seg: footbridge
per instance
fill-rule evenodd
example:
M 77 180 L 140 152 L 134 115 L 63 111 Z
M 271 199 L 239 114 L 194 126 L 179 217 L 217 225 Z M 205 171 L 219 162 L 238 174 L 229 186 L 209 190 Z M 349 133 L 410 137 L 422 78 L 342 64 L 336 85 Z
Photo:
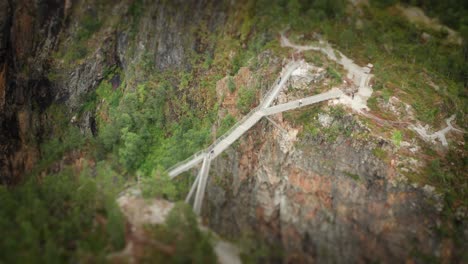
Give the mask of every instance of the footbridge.
M 265 94 L 260 104 L 238 122 L 228 131 L 209 146 L 209 147 L 194 154 L 185 160 L 178 163 L 168 169 L 168 173 L 171 179 L 184 172 L 189 170 L 202 162 L 202 165 L 185 201 L 189 203 L 193 195 L 195 195 L 193 208 L 196 213 L 200 214 L 208 178 L 211 161 L 219 155 L 264 117 L 318 103 L 323 101 L 338 98 L 344 94 L 339 89 L 335 88 L 324 93 L 273 106 L 270 105 L 277 97 L 293 72 L 300 66 L 300 62 L 290 62 L 284 69 L 267 94 Z

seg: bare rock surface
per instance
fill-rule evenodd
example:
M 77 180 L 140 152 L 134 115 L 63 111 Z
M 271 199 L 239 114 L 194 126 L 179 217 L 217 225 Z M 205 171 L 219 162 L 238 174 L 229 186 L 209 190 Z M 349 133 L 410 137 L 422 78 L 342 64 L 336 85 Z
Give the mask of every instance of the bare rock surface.
M 149 240 L 144 238 L 146 236 L 143 229 L 145 225 L 155 225 L 164 224 L 168 215 L 174 206 L 174 203 L 163 199 L 146 199 L 142 198 L 139 189 L 133 188 L 128 190 L 118 198 L 117 202 L 130 226 L 126 247 L 122 251 L 111 254 L 108 258 L 111 260 L 126 259 L 132 262 L 138 254 L 138 241 Z M 219 263 L 224 264 L 236 264 L 241 263 L 239 249 L 233 244 L 221 239 L 209 229 L 200 226 L 200 228 L 206 232 L 212 233 L 214 237 L 213 244 L 214 251 L 218 258 Z

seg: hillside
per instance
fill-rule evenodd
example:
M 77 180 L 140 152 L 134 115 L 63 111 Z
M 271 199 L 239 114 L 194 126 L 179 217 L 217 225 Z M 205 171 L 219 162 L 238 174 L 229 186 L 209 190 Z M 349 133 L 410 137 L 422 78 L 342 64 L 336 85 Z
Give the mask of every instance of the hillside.
M 133 0 L 112 1 L 104 0 L 0 0 L 0 236 L 0 263 L 126 262 L 159 263 L 231 263 L 239 257 L 246 263 L 396 263 L 466 263 L 468 196 L 467 115 L 468 59 L 468 5 L 459 1 L 257 0 L 216 1 L 212 0 L 165 1 Z

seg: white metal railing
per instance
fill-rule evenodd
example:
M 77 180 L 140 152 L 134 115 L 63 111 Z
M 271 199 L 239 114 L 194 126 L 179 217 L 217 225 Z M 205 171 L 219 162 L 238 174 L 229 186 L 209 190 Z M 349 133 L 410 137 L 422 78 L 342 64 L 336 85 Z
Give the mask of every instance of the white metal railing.
M 183 160 L 178 162 L 177 163 L 173 165 L 169 168 L 167 170 L 169 173 L 180 166 L 181 166 L 186 163 L 187 163 L 191 160 L 201 155 L 205 155 L 206 154 L 205 149 L 203 149 L 195 153 Z
M 221 136 L 218 138 L 207 148 L 208 150 L 217 145 L 217 144 L 228 136 L 244 122 L 259 110 L 262 104 L 260 103 L 257 107 L 253 108 L 250 112 L 238 121 L 227 131 Z M 184 164 L 198 156 L 207 153 L 206 149 L 203 149 L 193 154 L 187 158 L 171 166 L 167 171 L 171 171 L 180 166 Z M 274 84 L 269 90 L 263 97 L 261 101 L 262 102 L 271 94 L 275 87 L 280 77 L 279 77 L 275 80 Z
M 208 148 L 198 151 L 182 161 L 178 162 L 170 167 L 167 171 L 170 173 L 179 167 L 185 164 L 201 155 L 206 155 L 212 149 L 231 134 L 234 131 L 252 116 L 260 110 L 265 107 L 264 103 L 273 93 L 277 92 L 275 88 L 281 89 L 278 86 L 282 80 L 286 80 L 288 76 L 292 73 L 293 69 L 298 66 L 296 61 L 288 65 L 285 71 L 286 76 L 280 76 L 276 78 L 273 84 L 267 93 L 261 98 L 259 105 L 251 110 L 248 114 L 244 116 L 238 121 L 227 131 L 220 137 L 215 140 Z M 170 177 L 175 177 L 175 175 Z

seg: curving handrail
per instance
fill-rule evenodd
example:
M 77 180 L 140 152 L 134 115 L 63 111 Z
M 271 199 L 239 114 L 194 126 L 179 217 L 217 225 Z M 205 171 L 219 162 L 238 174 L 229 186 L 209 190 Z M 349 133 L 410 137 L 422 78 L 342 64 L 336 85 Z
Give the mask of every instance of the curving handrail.
M 206 153 L 205 149 L 201 149 L 203 150 L 198 151 L 190 156 L 183 160 L 178 162 L 167 169 L 167 170 L 169 173 L 178 167 L 184 164 L 197 157 L 202 155 L 206 155 Z

